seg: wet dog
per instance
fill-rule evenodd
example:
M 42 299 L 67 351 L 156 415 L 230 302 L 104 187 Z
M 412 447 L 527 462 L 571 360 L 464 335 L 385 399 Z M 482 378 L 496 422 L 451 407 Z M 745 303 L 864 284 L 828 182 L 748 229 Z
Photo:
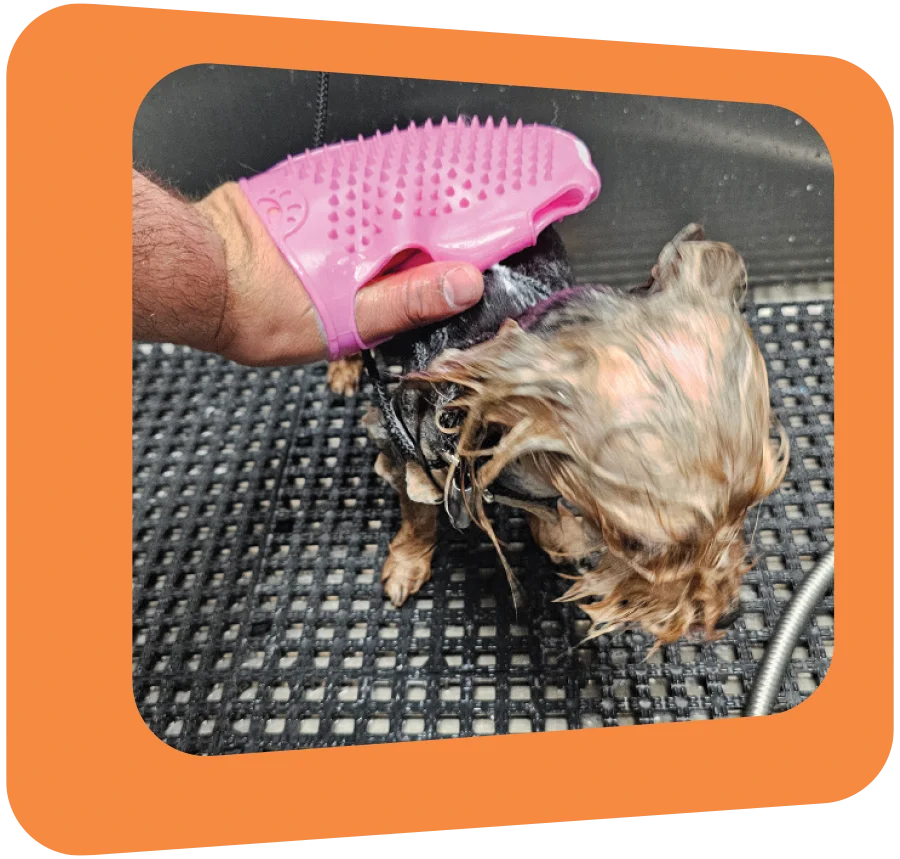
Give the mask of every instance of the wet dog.
M 473 523 L 491 537 L 516 595 L 516 582 L 492 527 L 487 511 L 505 505 L 525 509 L 535 541 L 556 561 L 576 564 L 573 583 L 562 599 L 577 602 L 592 620 L 590 637 L 638 625 L 663 644 L 695 630 L 712 639 L 737 605 L 740 581 L 749 568 L 743 525 L 748 511 L 774 491 L 783 478 L 789 457 L 786 433 L 777 426 L 780 443 L 773 442 L 766 366 L 739 309 L 747 286 L 744 261 L 730 245 L 704 240 L 702 229 L 692 223 L 663 248 L 647 282 L 631 289 L 575 285 L 561 240 L 550 227 L 532 247 L 485 272 L 485 296 L 478 306 L 448 321 L 393 340 L 378 349 L 370 372 L 383 381 L 387 367 L 398 366 L 401 373 L 376 387 L 379 400 L 366 417 L 368 431 L 380 450 L 375 470 L 399 495 L 403 519 L 381 574 L 387 595 L 399 606 L 430 578 L 440 510 L 460 529 Z M 362 362 L 355 357 L 329 366 L 331 388 L 344 393 L 355 388 Z

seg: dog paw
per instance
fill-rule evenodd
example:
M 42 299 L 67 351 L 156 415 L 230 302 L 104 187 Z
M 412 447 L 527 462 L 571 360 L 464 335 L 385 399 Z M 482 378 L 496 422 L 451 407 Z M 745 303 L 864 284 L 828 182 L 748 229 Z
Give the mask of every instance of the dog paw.
M 399 557 L 393 553 L 388 556 L 383 568 L 381 580 L 386 594 L 394 606 L 401 607 L 408 597 L 418 592 L 421 587 L 431 578 L 431 564 L 429 558 L 409 558 Z
M 327 381 L 332 392 L 338 395 L 350 396 L 358 392 L 363 365 L 360 356 L 350 356 L 352 357 L 337 360 L 328 364 L 327 373 Z

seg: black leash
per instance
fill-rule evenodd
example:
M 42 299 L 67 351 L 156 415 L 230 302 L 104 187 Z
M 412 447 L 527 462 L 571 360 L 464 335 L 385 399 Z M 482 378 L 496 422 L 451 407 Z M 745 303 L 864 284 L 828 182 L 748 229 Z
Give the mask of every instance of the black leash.
M 418 442 L 414 439 L 395 404 L 399 389 L 394 395 L 390 395 L 376 360 L 370 349 L 362 350 L 363 364 L 374 388 L 379 407 L 383 415 L 387 431 L 392 441 L 408 460 L 415 460 L 422 468 L 435 488 L 443 495 L 444 489 L 434 476 L 431 465 L 427 460 Z
M 318 148 L 322 146 L 324 141 L 327 113 L 329 85 L 329 72 L 318 72 L 316 100 L 316 116 L 314 130 L 314 135 L 313 148 Z
M 294 445 L 302 410 L 298 401 L 287 434 L 287 444 L 283 455 L 280 460 L 260 540 L 259 552 L 253 574 L 254 583 L 259 579 L 266 560 L 268 545 L 274 525 L 277 511 L 277 503 Z M 329 72 L 318 72 L 318 78 L 316 100 L 316 116 L 314 130 L 314 149 L 319 147 L 323 144 L 327 116 Z M 285 393 L 289 392 L 290 385 L 288 380 Z

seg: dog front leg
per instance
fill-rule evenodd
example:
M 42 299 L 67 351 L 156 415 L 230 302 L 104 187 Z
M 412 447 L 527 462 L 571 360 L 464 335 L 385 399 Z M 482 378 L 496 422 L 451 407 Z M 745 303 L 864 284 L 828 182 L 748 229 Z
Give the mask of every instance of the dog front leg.
M 438 506 L 413 501 L 408 495 L 405 471 L 393 467 L 385 454 L 380 454 L 376 462 L 375 470 L 399 495 L 402 520 L 400 529 L 390 544 L 389 553 L 384 565 L 381 579 L 386 593 L 395 606 L 400 607 L 409 596 L 416 593 L 431 578 L 431 565 L 436 539 Z
M 358 392 L 363 366 L 362 356 L 357 354 L 328 363 L 327 372 L 327 381 L 332 392 L 338 395 L 350 396 Z

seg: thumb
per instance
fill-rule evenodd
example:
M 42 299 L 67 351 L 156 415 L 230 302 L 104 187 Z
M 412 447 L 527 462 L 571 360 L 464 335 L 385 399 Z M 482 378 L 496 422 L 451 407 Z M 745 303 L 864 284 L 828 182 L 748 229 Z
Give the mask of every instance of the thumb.
M 439 262 L 426 264 L 386 276 L 361 289 L 357 295 L 355 308 L 357 325 L 362 339 L 368 343 L 384 340 L 396 334 L 449 318 L 473 306 L 481 299 L 483 292 L 483 278 L 478 269 L 472 265 L 456 262 Z

